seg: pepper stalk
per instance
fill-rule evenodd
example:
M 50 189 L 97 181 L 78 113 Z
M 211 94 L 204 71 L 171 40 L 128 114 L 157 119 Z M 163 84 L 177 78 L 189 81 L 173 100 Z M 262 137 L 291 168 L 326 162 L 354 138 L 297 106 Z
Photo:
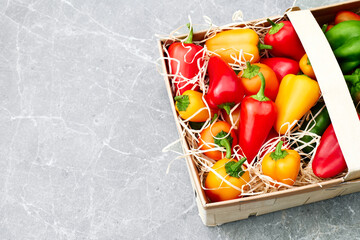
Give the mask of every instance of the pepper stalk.
M 187 25 L 187 26 L 189 30 L 189 33 L 185 41 L 183 42 L 186 43 L 191 43 L 189 44 L 193 43 L 193 28 L 190 24 L 189 22 Z
M 266 82 L 264 77 L 262 73 L 260 71 L 258 74 L 259 78 L 260 76 L 261 82 L 261 86 L 257 94 L 252 96 L 251 97 L 261 102 L 267 101 L 271 100 L 269 98 L 265 96 L 264 91 L 265 93 L 265 88 Z
M 230 159 L 231 158 L 232 146 L 233 139 L 229 133 L 229 136 L 228 133 L 227 132 L 221 131 L 222 132 L 218 133 L 214 139 L 214 143 L 221 147 L 225 147 L 226 151 L 226 158 Z M 225 137 L 227 134 L 228 136 L 226 137 Z
M 271 153 L 270 157 L 274 160 L 276 161 L 277 160 L 285 158 L 288 154 L 289 153 L 285 150 L 281 150 L 283 143 L 283 141 L 280 141 L 277 145 L 275 151 Z
M 245 157 L 242 158 L 242 159 L 237 162 L 233 161 L 231 161 L 225 164 L 226 173 L 230 176 L 238 178 L 240 178 L 245 172 L 242 168 L 243 163 L 248 159 Z

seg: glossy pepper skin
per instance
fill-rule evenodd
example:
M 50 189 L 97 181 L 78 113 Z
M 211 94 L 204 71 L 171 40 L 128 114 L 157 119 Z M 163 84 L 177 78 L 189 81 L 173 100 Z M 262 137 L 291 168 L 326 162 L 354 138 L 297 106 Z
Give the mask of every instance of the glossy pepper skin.
M 299 66 L 302 72 L 309 77 L 316 80 L 316 77 L 310 61 L 306 53 L 301 59 L 299 62 Z
M 279 82 L 274 71 L 269 67 L 265 64 L 259 63 L 250 64 L 250 62 L 247 62 L 247 68 L 239 73 L 238 76 L 240 79 L 246 96 L 257 94 L 257 93 L 261 87 L 261 80 L 259 74 L 260 72 L 264 75 L 266 83 L 265 86 L 265 95 L 274 101 L 277 95 L 279 87 Z
M 340 11 L 336 14 L 335 19 L 335 24 L 337 24 L 341 22 L 352 20 L 355 20 L 360 21 L 360 16 L 357 14 L 353 12 L 349 11 Z
M 316 151 L 312 164 L 312 168 L 315 175 L 321 178 L 330 178 L 335 176 L 343 171 L 348 167 L 346 163 L 340 147 L 332 124 L 325 130 L 325 131 L 321 138 L 320 143 Z M 360 115 L 358 115 L 359 119 L 360 121 Z
M 243 165 L 247 158 L 244 158 L 239 161 L 232 159 L 225 159 L 218 160 L 211 168 L 223 178 L 218 177 L 214 172 L 210 171 L 206 178 L 205 183 L 205 191 L 208 198 L 213 202 L 223 201 L 233 199 L 239 198 L 242 192 L 241 190 L 243 186 L 247 184 L 250 180 L 249 173 Z M 240 190 L 236 189 L 230 185 L 225 182 L 222 178 L 226 179 L 229 182 Z
M 177 42 L 173 43 L 169 46 L 168 51 L 169 57 L 176 60 L 169 60 L 171 68 L 170 69 L 170 74 L 177 74 L 178 76 L 174 79 L 176 95 L 182 95 L 185 91 L 190 90 L 198 90 L 199 86 L 196 80 L 189 81 L 199 74 L 200 70 L 204 64 L 203 55 L 203 47 L 192 43 L 193 30 L 191 27 L 188 39 L 184 42 Z
M 209 60 L 208 67 L 209 86 L 208 91 L 205 98 L 210 108 L 215 109 L 225 109 L 228 114 L 230 114 L 230 108 L 236 104 L 241 102 L 244 96 L 244 91 L 240 82 L 236 74 L 228 64 L 218 56 L 211 56 Z
M 306 126 L 307 127 L 309 132 L 317 134 L 318 136 L 322 136 L 324 132 L 328 127 L 331 123 L 331 122 L 327 109 L 324 105 L 324 103 L 318 102 L 311 110 L 313 116 L 315 116 L 314 120 L 309 123 L 309 121 L 305 121 L 301 126 L 301 130 L 305 130 Z M 299 139 L 303 142 L 308 143 L 313 139 L 313 137 L 309 135 L 306 135 Z M 315 145 L 316 144 L 312 144 L 312 148 L 311 146 L 307 146 L 302 149 L 303 152 L 308 154 L 314 149 Z
M 219 160 L 225 157 L 230 160 L 233 147 L 238 143 L 236 134 L 234 130 L 230 130 L 231 126 L 227 123 L 223 121 L 218 121 L 206 128 L 200 133 L 199 140 L 199 146 L 202 146 L 201 150 L 211 150 L 204 153 L 205 155 L 214 160 Z M 217 147 L 224 147 L 226 150 L 226 156 L 222 151 L 216 150 L 211 151 L 212 148 L 216 148 Z M 228 135 L 225 139 L 225 137 L 230 131 L 229 137 Z
M 332 124 L 326 129 L 321 139 L 313 160 L 312 164 L 312 168 L 315 175 L 321 178 L 330 178 L 335 176 L 345 170 L 347 166 L 338 142 Z
M 335 26 L 325 33 L 325 35 L 339 63 L 343 73 L 347 73 L 351 71 L 357 67 L 360 63 L 360 21 L 352 20 L 337 23 Z
M 294 28 L 290 21 L 282 21 L 278 23 L 275 23 L 268 18 L 268 22 L 273 26 L 265 36 L 264 43 L 273 47 L 269 51 L 272 56 L 279 57 L 287 57 L 295 60 L 298 62 L 305 53 L 305 51 L 298 37 Z
M 345 74 L 349 73 L 353 70 L 360 65 L 360 61 L 356 60 L 352 61 L 342 62 L 340 62 L 340 66 L 343 73 Z
M 268 66 L 274 71 L 279 82 L 280 83 L 283 78 L 287 75 L 290 74 L 294 74 L 294 75 L 298 74 L 300 70 L 298 62 L 294 60 L 289 58 L 279 57 L 274 57 L 270 58 L 262 58 L 259 63 L 262 63 Z
M 296 120 L 298 120 L 315 105 L 321 95 L 319 86 L 317 82 L 308 77 L 304 75 L 294 75 L 290 74 L 285 76 L 280 85 L 279 92 L 276 99 L 275 103 L 278 111 L 278 115 L 274 125 L 276 131 L 281 134 L 285 134 L 289 130 L 288 127 L 289 127 L 287 123 L 291 124 Z
M 265 79 L 262 73 L 258 73 L 261 79 L 261 87 L 257 95 L 249 96 L 245 97 L 241 104 L 240 116 L 241 120 L 240 128 L 239 133 L 239 144 L 247 159 L 250 164 L 256 156 L 261 147 L 265 141 L 271 130 L 277 115 L 276 104 L 264 95 L 265 83 Z
M 259 53 L 259 48 L 264 49 L 271 48 L 270 46 L 266 46 L 259 43 L 259 38 L 257 34 L 254 30 L 250 29 L 232 29 L 234 30 L 229 30 L 218 33 L 213 37 L 207 40 L 205 44 L 207 49 L 220 55 L 222 59 L 228 63 L 235 63 L 234 59 L 230 58 L 233 54 L 238 60 L 239 56 L 239 52 L 242 50 L 244 53 L 245 61 L 249 61 L 252 63 L 258 62 L 260 58 Z
M 182 95 L 174 97 L 175 103 L 175 107 L 181 118 L 185 120 L 189 120 L 193 122 L 204 122 L 211 117 L 208 110 L 205 104 L 202 99 L 202 93 L 192 90 L 186 90 Z
M 281 148 L 283 143 L 284 142 L 280 141 L 277 146 L 275 151 L 267 154 L 262 161 L 262 170 L 263 174 L 268 176 L 277 181 L 289 185 L 293 185 L 295 182 L 299 172 L 300 168 L 300 157 L 299 153 L 294 150 L 285 149 L 287 150 L 281 150 Z

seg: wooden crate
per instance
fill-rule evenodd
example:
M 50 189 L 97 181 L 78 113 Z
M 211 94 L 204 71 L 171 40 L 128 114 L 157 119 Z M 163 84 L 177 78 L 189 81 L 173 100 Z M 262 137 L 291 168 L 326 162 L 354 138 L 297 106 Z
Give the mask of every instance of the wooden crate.
M 248 218 L 250 216 L 255 216 L 323 200 L 360 191 L 360 145 L 360 124 L 343 76 L 329 45 L 319 26 L 334 19 L 335 14 L 341 10 L 350 10 L 358 12 L 360 8 L 360 1 L 351 1 L 302 11 L 298 8 L 294 8 L 286 15 L 293 24 L 310 59 L 315 72 L 339 142 L 348 166 L 348 172 L 345 177 L 325 181 L 320 184 L 311 184 L 286 190 L 238 199 L 220 202 L 211 203 L 206 197 L 204 190 L 202 189 L 198 171 L 191 157 L 187 157 L 186 160 L 200 216 L 204 224 L 208 226 L 214 226 L 229 222 Z M 182 134 L 182 128 L 177 119 L 177 113 L 175 109 L 169 78 L 165 75 L 165 82 L 172 110 L 181 139 L 184 150 L 189 150 L 189 146 Z M 194 33 L 194 40 L 200 40 L 204 38 L 205 32 Z M 159 39 L 159 47 L 161 56 L 166 57 L 162 47 L 165 40 Z M 167 71 L 165 59 L 162 64 L 163 72 Z M 265 20 L 265 18 L 248 22 L 247 24 Z M 278 19 L 284 16 L 275 16 L 270 19 Z

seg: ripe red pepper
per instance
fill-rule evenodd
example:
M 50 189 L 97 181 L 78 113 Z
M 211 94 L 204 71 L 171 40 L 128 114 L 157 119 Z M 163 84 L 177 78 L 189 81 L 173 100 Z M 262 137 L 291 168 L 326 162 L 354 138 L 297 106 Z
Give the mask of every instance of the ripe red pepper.
M 300 70 L 298 62 L 292 59 L 280 57 L 274 57 L 272 58 L 261 58 L 260 62 L 268 66 L 274 71 L 279 82 L 280 83 L 283 78 L 284 77 L 288 74 L 294 74 L 294 75 L 298 74 Z
M 257 95 L 249 96 L 245 97 L 241 104 L 240 117 L 239 144 L 243 151 L 249 163 L 251 163 L 265 141 L 270 132 L 275 121 L 277 114 L 276 104 L 264 95 L 265 85 L 265 79 L 262 73 L 258 73 L 261 80 L 261 87 Z
M 290 21 L 282 21 L 279 23 L 275 23 L 269 19 L 266 20 L 273 26 L 265 36 L 264 41 L 265 45 L 271 45 L 272 49 L 268 50 L 273 56 L 278 57 L 287 57 L 295 60 L 300 62 L 301 57 L 306 53 L 298 37 L 294 28 Z
M 242 87 L 241 83 L 236 74 L 228 64 L 218 56 L 211 56 L 209 60 L 208 66 L 209 88 L 205 98 L 210 108 L 215 109 L 225 109 L 228 114 L 230 114 L 231 107 L 241 102 L 244 96 L 244 91 Z
M 320 144 L 317 149 L 312 163 L 312 168 L 315 175 L 322 178 L 330 178 L 335 176 L 345 170 L 347 167 L 346 163 L 334 131 L 332 123 L 325 131 L 320 140 Z
M 347 166 L 336 136 L 334 130 L 332 123 L 325 131 L 321 138 L 320 143 L 316 151 L 312 164 L 312 168 L 315 175 L 322 178 L 330 178 L 335 176 L 345 170 Z M 358 113 L 358 115 L 360 121 L 360 116 Z
M 182 42 L 177 42 L 173 43 L 169 46 L 168 51 L 169 57 L 177 60 L 169 60 L 171 68 L 170 70 L 170 74 L 177 74 L 178 76 L 174 79 L 176 95 L 182 95 L 185 91 L 190 90 L 198 90 L 199 88 L 198 81 L 191 79 L 197 76 L 200 70 L 204 66 L 203 54 L 200 52 L 203 51 L 203 47 L 192 43 L 193 33 L 192 27 L 188 24 L 190 31 L 186 41 Z

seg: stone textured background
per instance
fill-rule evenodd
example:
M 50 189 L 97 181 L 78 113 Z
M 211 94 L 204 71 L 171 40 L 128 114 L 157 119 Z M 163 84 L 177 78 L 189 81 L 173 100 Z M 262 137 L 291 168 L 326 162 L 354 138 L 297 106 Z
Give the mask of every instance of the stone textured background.
M 159 57 L 156 34 L 167 34 L 188 21 L 189 14 L 195 24 L 204 24 L 203 15 L 210 17 L 217 26 L 230 23 L 233 12 L 242 9 L 245 21 L 280 14 L 292 5 L 293 0 L 239 1 L 211 0 L 160 1 L 120 0 L 39 0 L 35 1 L 15 0 L 2 0 L 0 4 L 0 239 L 244 239 L 334 239 L 343 238 L 354 239 L 360 236 L 360 216 L 359 193 L 211 228 L 203 226 L 198 213 L 184 160 L 175 160 L 166 175 L 167 166 L 177 155 L 173 153 L 162 153 L 161 149 L 179 137 L 176 129 L 163 79 L 156 70 Z M 335 0 L 320 1 L 300 0 L 296 4 L 304 9 L 339 2 Z

